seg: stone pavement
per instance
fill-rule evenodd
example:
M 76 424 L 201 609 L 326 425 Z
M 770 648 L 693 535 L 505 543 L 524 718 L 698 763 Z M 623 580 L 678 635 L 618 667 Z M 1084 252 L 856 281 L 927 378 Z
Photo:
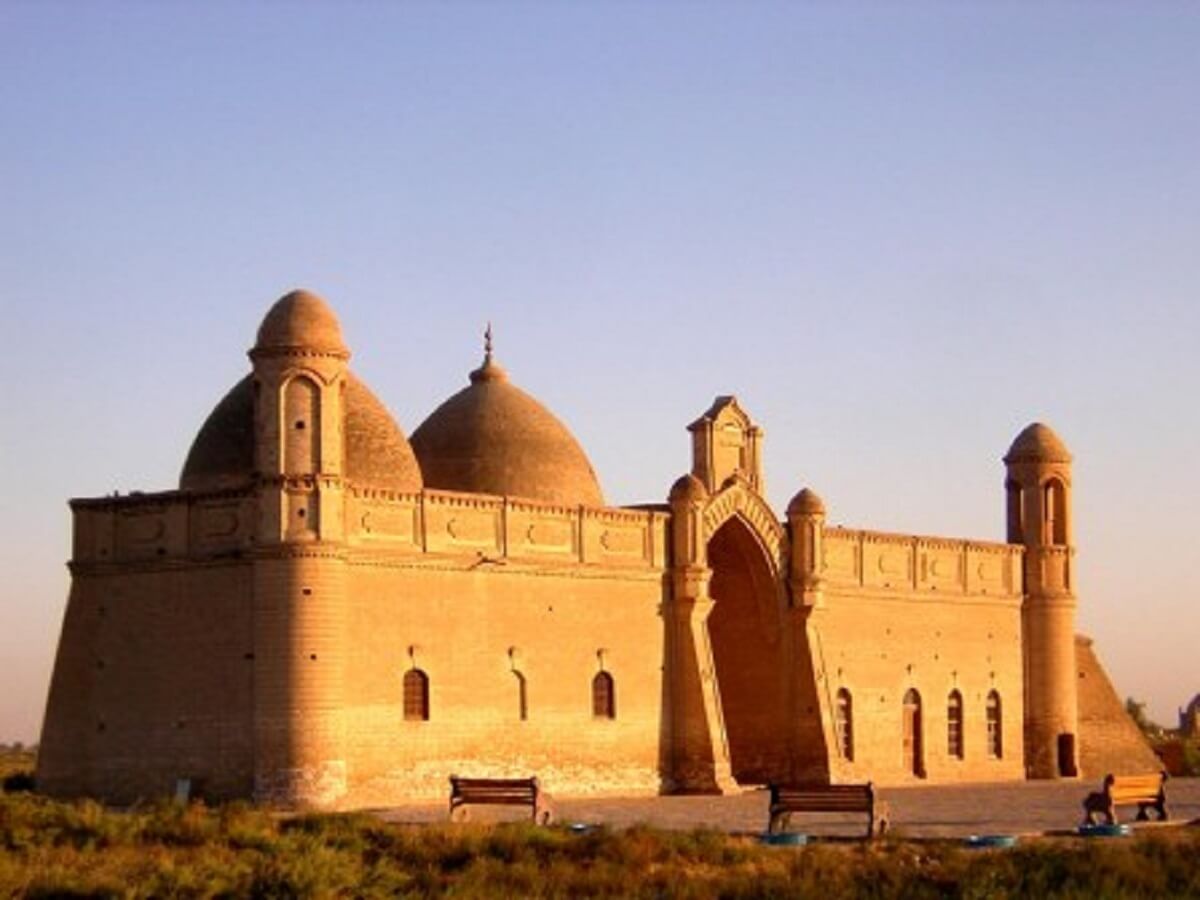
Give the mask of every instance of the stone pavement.
M 890 806 L 892 826 L 898 837 L 963 837 L 974 834 L 1026 834 L 1075 830 L 1082 818 L 1081 802 L 1086 793 L 1099 789 L 1100 779 L 1063 782 L 1025 782 L 953 786 L 924 786 L 881 788 L 879 794 Z M 554 798 L 558 822 L 600 824 L 620 828 L 642 823 L 662 828 L 683 829 L 705 826 L 733 833 L 762 833 L 767 822 L 767 794 L 760 789 L 730 796 L 679 796 L 632 798 Z M 1200 824 L 1200 778 L 1181 778 L 1169 780 L 1166 793 L 1172 822 Z M 794 816 L 791 829 L 817 835 L 856 835 L 865 829 L 865 816 Z M 446 804 L 425 804 L 379 810 L 385 820 L 406 823 L 446 822 Z M 523 817 L 516 809 L 474 807 L 470 816 L 474 822 Z M 1137 808 L 1121 806 L 1117 812 L 1123 822 L 1132 822 Z

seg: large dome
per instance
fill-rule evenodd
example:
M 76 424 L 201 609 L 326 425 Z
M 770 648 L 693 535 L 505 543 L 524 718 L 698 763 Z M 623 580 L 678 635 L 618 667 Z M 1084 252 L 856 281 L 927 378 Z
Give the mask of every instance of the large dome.
M 387 410 L 364 383 L 351 373 L 347 373 L 345 396 L 345 475 L 355 485 L 401 492 L 420 492 L 422 485 L 421 473 L 412 449 L 401 430 Z M 245 486 L 254 476 L 254 398 L 253 377 L 248 375 L 236 384 L 216 406 L 201 428 L 191 447 L 180 478 L 180 489 L 194 491 L 215 490 Z
M 566 426 L 533 397 L 510 383 L 504 370 L 493 361 L 489 352 L 482 367 L 471 373 L 469 386 L 443 402 L 412 434 L 412 446 L 421 467 L 426 487 L 456 491 L 521 497 L 555 504 L 601 506 L 605 503 L 594 471 L 585 453 Z

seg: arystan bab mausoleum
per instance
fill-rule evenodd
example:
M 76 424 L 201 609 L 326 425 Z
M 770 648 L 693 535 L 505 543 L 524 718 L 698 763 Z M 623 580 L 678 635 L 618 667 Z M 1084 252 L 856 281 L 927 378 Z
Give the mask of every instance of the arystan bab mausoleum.
M 180 778 L 209 800 L 242 797 L 280 805 L 345 808 L 445 796 L 448 775 L 538 775 L 547 790 L 563 795 L 716 792 L 778 780 L 891 784 L 1053 778 L 1159 769 L 1084 638 L 1077 638 L 1070 452 L 1050 428 L 1036 423 L 1019 433 L 1004 457 L 1007 543 L 830 527 L 822 500 L 810 488 L 798 491 L 781 517 L 763 498 L 763 432 L 733 396 L 720 397 L 690 425 L 692 461 L 661 503 L 609 507 L 585 452 L 560 420 L 511 380 L 492 355 L 407 438 L 385 407 L 352 371 L 338 319 L 322 299 L 298 290 L 275 302 L 260 326 L 247 373 L 219 402 L 195 437 L 176 490 L 73 500 L 72 582 L 48 700 L 36 778 L 45 792 L 122 802 L 171 793 Z

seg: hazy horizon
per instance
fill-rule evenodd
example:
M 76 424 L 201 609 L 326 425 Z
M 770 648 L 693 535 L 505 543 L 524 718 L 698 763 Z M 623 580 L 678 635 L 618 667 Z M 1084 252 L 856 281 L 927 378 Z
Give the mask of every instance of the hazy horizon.
M 766 493 L 778 514 L 803 485 L 825 498 L 831 525 L 1003 541 L 1003 452 L 1029 421 L 1048 422 L 1073 451 L 1080 632 L 1091 635 L 1120 695 L 1148 700 L 1151 717 L 1166 725 L 1200 688 L 1195 662 L 1200 613 L 1194 600 L 1200 364 L 1200 103 L 1200 7 L 1182 4 L 621 4 L 9 4 L 0 6 L 0 200 L 0 295 L 11 341 L 3 360 L 1 461 L 11 477 L 0 522 L 8 578 L 0 595 L 0 657 L 11 688 L 0 697 L 0 741 L 36 740 L 68 587 L 69 497 L 171 489 L 203 418 L 249 366 L 245 353 L 269 304 L 294 286 L 316 290 L 338 311 L 357 371 L 410 433 L 479 364 L 484 323 L 494 322 L 497 355 L 514 380 L 566 421 L 589 455 L 610 504 L 660 501 L 691 460 L 686 426 L 720 394 L 734 393 L 765 431 Z

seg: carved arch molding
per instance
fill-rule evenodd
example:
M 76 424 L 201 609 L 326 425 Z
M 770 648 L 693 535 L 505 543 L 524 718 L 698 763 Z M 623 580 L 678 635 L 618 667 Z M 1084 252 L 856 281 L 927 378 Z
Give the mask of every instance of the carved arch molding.
M 735 516 L 741 518 L 759 543 L 774 569 L 773 573 L 777 578 L 786 572 L 786 553 L 787 543 L 784 529 L 765 500 L 742 480 L 736 479 L 711 498 L 701 513 L 702 533 L 702 546 L 706 547 L 720 528 Z

